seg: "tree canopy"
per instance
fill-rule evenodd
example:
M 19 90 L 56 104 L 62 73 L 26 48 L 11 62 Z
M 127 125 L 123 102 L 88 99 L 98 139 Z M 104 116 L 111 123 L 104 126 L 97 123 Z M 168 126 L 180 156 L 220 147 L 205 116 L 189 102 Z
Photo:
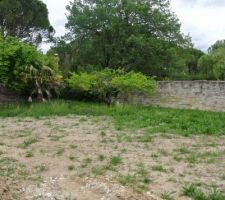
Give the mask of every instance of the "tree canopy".
M 200 58 L 198 62 L 198 66 L 200 71 L 206 79 L 210 79 L 225 80 L 225 40 L 220 40 L 218 41 L 210 47 L 209 46 L 208 54 L 205 55 Z
M 217 50 L 218 49 L 222 48 L 225 49 L 225 40 L 219 40 L 217 41 L 213 44 L 213 45 L 208 48 L 208 52 L 211 53 Z
M 127 71 L 133 70 L 142 72 L 147 75 L 163 76 L 167 73 L 168 69 L 166 69 L 167 63 L 175 56 L 169 51 L 173 48 L 182 48 L 191 47 L 190 41 L 180 33 L 180 24 L 177 18 L 170 9 L 169 0 L 100 0 L 90 1 L 76 0 L 66 7 L 69 12 L 66 26 L 69 31 L 67 37 L 71 43 L 67 45 L 68 49 L 73 49 L 67 53 L 71 55 L 74 59 L 72 63 L 76 68 L 91 65 L 94 67 L 99 66 L 102 68 L 116 68 L 121 67 Z M 65 43 L 59 42 L 57 46 L 58 50 L 66 47 Z
M 38 44 L 44 39 L 48 39 L 52 37 L 54 30 L 49 21 L 48 16 L 48 10 L 46 5 L 40 0 L 0 0 L 0 32 L 4 38 L 11 36 L 19 38 L 24 41 L 28 41 L 33 43 Z

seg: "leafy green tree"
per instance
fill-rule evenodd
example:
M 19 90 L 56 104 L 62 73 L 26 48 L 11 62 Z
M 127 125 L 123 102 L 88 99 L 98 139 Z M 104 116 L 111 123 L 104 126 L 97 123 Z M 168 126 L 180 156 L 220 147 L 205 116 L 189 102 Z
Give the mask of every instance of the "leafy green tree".
M 175 15 L 171 12 L 168 0 L 111 0 L 98 0 L 90 1 L 76 0 L 66 7 L 69 12 L 68 19 L 66 26 L 69 31 L 69 39 L 71 43 L 67 44 L 68 50 L 72 47 L 74 60 L 73 65 L 82 67 L 87 65 L 96 66 L 101 66 L 101 68 L 110 68 L 114 69 L 121 67 L 126 71 L 136 70 L 148 75 L 165 76 L 167 72 L 165 67 L 172 56 L 166 50 L 170 48 L 185 48 L 190 45 L 190 41 L 180 33 L 180 25 Z M 59 52 L 62 43 L 59 43 Z M 55 50 L 57 53 L 57 44 Z M 67 53 L 71 55 L 72 53 Z
M 66 40 L 59 40 L 61 41 L 57 41 L 57 45 L 56 46 L 51 48 L 46 54 L 54 56 L 53 55 L 57 54 L 59 58 L 59 61 L 60 71 L 67 77 L 71 71 L 77 71 L 78 69 L 78 65 L 77 67 L 76 62 L 78 59 L 77 55 L 78 57 L 77 50 L 79 49 L 76 49 L 74 44 L 72 42 L 68 44 L 64 41 Z
M 38 44 L 45 38 L 51 38 L 54 32 L 53 28 L 50 24 L 48 17 L 48 11 L 46 5 L 40 0 L 0 0 L 0 33 L 5 39 L 8 35 L 22 39 L 24 41 L 28 41 L 33 43 Z
M 34 46 L 24 43 L 12 37 L 8 37 L 4 39 L 0 36 L 0 81 L 4 86 L 9 87 L 22 93 L 27 94 L 30 96 L 37 96 L 40 100 L 44 99 L 44 93 L 49 99 L 51 96 L 51 90 L 52 90 L 58 87 L 62 80 L 62 76 L 60 74 L 58 70 L 58 62 L 56 58 L 47 56 L 38 51 Z
M 225 80 L 225 42 L 223 41 L 217 41 L 216 43 L 209 48 L 209 53 L 203 56 L 199 59 L 198 66 L 201 73 L 208 79 L 214 79 L 221 80 Z
M 197 66 L 198 60 L 204 53 L 200 50 L 196 49 L 192 47 L 193 48 L 171 47 L 173 48 L 166 49 L 168 56 L 167 60 L 167 64 L 164 66 L 164 70 L 161 72 L 164 72 L 164 77 L 171 79 L 178 79 L 180 80 L 187 79 L 191 78 L 197 74 L 198 74 L 198 68 Z
M 213 73 L 216 79 L 219 80 L 225 80 L 225 48 L 218 48 L 220 49 L 216 49 L 212 54 L 212 59 L 214 62 L 213 69 Z
M 212 46 L 208 48 L 208 52 L 211 53 L 218 49 L 223 48 L 225 49 L 225 40 L 219 40 L 215 42 L 216 43 L 212 45 Z
M 205 56 L 205 53 L 198 49 L 194 48 L 190 48 L 185 50 L 186 52 L 186 64 L 189 74 L 197 74 L 198 72 L 198 62 L 199 58 L 203 56 L 204 54 Z
M 213 68 L 214 62 L 211 55 L 205 54 L 207 55 L 202 56 L 199 60 L 198 62 L 198 66 L 199 70 L 202 75 L 202 77 L 205 77 L 207 79 L 214 79 L 213 72 Z

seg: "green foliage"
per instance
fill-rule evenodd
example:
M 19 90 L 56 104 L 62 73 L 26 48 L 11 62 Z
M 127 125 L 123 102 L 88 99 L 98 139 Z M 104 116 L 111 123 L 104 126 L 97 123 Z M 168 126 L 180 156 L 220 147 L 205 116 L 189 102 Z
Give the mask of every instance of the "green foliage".
M 119 156 L 113 156 L 112 158 L 111 156 L 110 165 L 114 166 L 117 166 L 121 164 L 122 162 L 122 158 Z
M 221 80 L 225 80 L 225 48 L 221 48 L 216 50 L 212 53 L 212 59 L 214 62 L 212 69 L 213 67 L 213 73 L 216 79 L 219 80 L 217 79 Z
M 138 192 L 142 192 L 148 190 L 148 186 L 152 181 L 149 176 L 149 173 L 145 167 L 141 162 L 139 165 L 138 163 L 138 168 L 135 173 L 131 175 L 132 174 L 125 175 L 127 176 L 120 175 L 118 179 L 121 184 L 126 186 L 130 186 L 131 187 Z
M 81 72 L 80 74 L 74 73 L 66 81 L 69 88 L 72 89 L 72 92 L 84 94 L 82 95 L 86 96 L 91 95 L 95 97 L 101 101 L 111 104 L 112 97 L 117 97 L 118 94 L 123 93 L 127 94 L 135 92 L 142 93 L 149 95 L 153 93 L 155 88 L 155 84 L 154 80 L 147 77 L 140 73 L 130 72 L 126 73 L 122 70 L 113 70 L 105 69 L 105 70 L 90 72 L 92 73 Z
M 161 198 L 164 200 L 174 200 L 174 198 L 173 198 L 171 193 L 167 192 L 165 192 L 161 194 Z
M 212 71 L 213 61 L 210 55 L 205 55 L 201 57 L 198 62 L 198 66 L 201 73 L 204 74 L 208 79 L 208 77 L 212 77 L 213 75 L 212 76 Z
M 208 194 L 206 194 L 201 190 L 196 186 L 198 185 L 193 184 L 187 187 L 184 187 L 184 195 L 185 195 L 193 199 L 194 200 L 223 200 L 225 199 L 225 195 L 222 193 L 216 190 L 215 190 L 212 192 Z
M 87 66 L 100 66 L 102 69 L 109 68 L 117 69 L 118 65 L 126 71 L 139 71 L 146 75 L 154 75 L 162 78 L 168 74 L 168 69 L 165 68 L 170 60 L 174 60 L 173 64 L 177 58 L 172 53 L 167 51 L 167 49 L 174 48 L 186 48 L 190 46 L 190 38 L 184 37 L 180 32 L 180 25 L 177 18 L 170 9 L 169 0 L 150 1 L 146 0 L 141 1 L 137 0 L 122 1 L 118 0 L 105 0 L 85 1 L 79 0 L 71 3 L 67 8 L 68 12 L 68 22 L 66 25 L 69 31 L 69 44 L 65 43 L 65 37 L 58 41 L 52 51 L 58 53 L 62 59 L 62 63 L 66 68 L 66 63 L 70 65 L 70 70 L 76 70 L 84 68 Z
M 199 70 L 203 77 L 207 78 L 205 79 L 216 80 L 225 80 L 225 41 L 223 40 L 219 40 L 208 49 L 208 54 L 204 55 L 200 58 L 198 62 L 198 66 Z
M 219 40 L 214 43 L 216 44 L 213 44 L 210 48 L 209 46 L 208 52 L 211 53 L 217 50 L 217 49 L 224 48 L 225 50 L 225 40 Z
M 84 93 L 89 91 L 91 89 L 92 81 L 93 81 L 95 77 L 91 74 L 89 74 L 85 72 L 79 74 L 73 73 L 69 79 L 67 79 L 67 83 L 69 87 L 73 89 L 75 91 L 80 92 L 84 92 Z
M 43 38 L 50 38 L 54 32 L 54 31 L 50 24 L 48 17 L 48 13 L 47 6 L 40 0 L 0 0 L 0 34 L 5 38 L 9 36 L 17 37 L 25 41 L 34 42 L 32 43 L 39 44 Z
M 154 91 L 155 87 L 155 81 L 154 83 L 153 79 L 150 79 L 146 76 L 140 73 L 136 73 L 132 71 L 128 73 L 127 73 L 122 76 L 114 77 L 111 82 L 112 86 L 116 88 L 121 93 L 129 94 L 130 93 L 144 93 L 150 95 L 152 95 Z
M 51 48 L 47 53 L 48 55 L 52 55 L 57 54 L 59 58 L 59 63 L 60 71 L 66 76 L 68 76 L 70 71 L 77 71 L 76 60 L 78 59 L 75 54 L 76 51 L 75 50 L 72 46 L 72 44 L 67 44 L 65 40 L 62 40 L 57 42 L 57 47 Z
M 25 149 L 29 147 L 31 145 L 38 142 L 38 139 L 36 138 L 31 138 L 26 140 L 21 144 L 19 146 L 20 148 L 24 148 Z
M 199 59 L 198 64 L 199 69 L 202 74 L 205 75 L 206 78 L 209 79 L 225 80 L 225 47 L 221 47 L 215 48 L 217 47 L 212 46 L 209 54 L 203 56 Z
M 62 78 L 58 72 L 57 58 L 47 56 L 38 51 L 34 46 L 27 44 L 23 43 L 16 39 L 11 37 L 4 39 L 0 36 L 0 82 L 4 85 L 20 92 L 31 95 L 35 93 L 39 90 L 39 94 L 43 90 L 49 90 L 56 86 L 60 83 Z

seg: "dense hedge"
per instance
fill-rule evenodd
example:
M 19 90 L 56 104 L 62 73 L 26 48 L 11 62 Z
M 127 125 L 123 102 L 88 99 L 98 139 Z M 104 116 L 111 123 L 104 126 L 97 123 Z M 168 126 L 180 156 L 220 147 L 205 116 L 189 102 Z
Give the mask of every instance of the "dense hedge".
M 147 95 L 152 95 L 155 90 L 155 82 L 153 79 L 146 76 L 140 73 L 133 72 L 125 73 L 122 69 L 116 70 L 105 69 L 100 71 L 94 71 L 89 73 L 85 72 L 77 73 L 72 73 L 70 77 L 66 81 L 66 88 L 69 89 L 71 95 L 78 97 L 83 97 L 87 99 L 93 99 L 101 101 L 111 105 L 112 99 L 117 97 L 121 92 L 126 94 L 130 93 L 141 92 Z

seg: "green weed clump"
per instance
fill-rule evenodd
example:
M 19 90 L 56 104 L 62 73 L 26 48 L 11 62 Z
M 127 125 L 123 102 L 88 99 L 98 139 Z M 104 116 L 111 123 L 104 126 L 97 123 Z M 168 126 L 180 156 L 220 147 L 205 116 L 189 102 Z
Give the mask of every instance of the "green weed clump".
M 205 193 L 194 184 L 189 185 L 191 186 L 184 187 L 184 192 L 183 190 L 184 195 L 189 197 L 193 199 L 194 200 L 224 200 L 225 198 L 225 194 L 224 194 L 217 190 L 213 190 L 212 192 L 205 194 L 207 193 Z
M 145 167 L 141 162 L 139 165 L 138 163 L 138 167 L 134 174 L 120 175 L 118 179 L 118 180 L 121 184 L 125 186 L 129 186 L 133 188 L 134 190 L 138 192 L 142 192 L 148 190 L 148 185 L 152 183 L 152 180 L 150 178 L 149 173 Z
M 31 139 L 24 140 L 24 142 L 17 147 L 19 147 L 25 149 L 32 145 L 33 144 L 38 142 L 38 140 L 35 136 L 34 138 L 29 138 Z

